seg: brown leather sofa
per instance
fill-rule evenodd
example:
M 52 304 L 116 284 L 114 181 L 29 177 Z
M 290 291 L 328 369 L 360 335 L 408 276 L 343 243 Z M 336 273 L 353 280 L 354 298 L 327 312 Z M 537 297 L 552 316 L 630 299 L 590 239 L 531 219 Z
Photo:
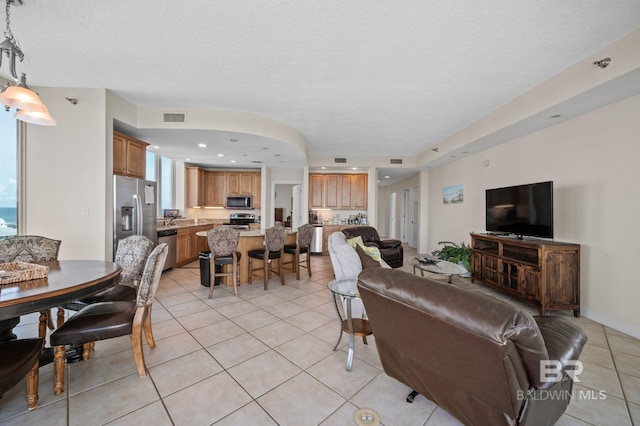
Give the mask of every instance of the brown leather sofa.
M 379 248 L 383 260 L 393 268 L 397 268 L 403 266 L 403 249 L 401 241 L 393 239 L 381 240 L 377 231 L 374 227 L 368 226 L 358 226 L 343 229 L 342 231 L 348 239 L 361 236 L 364 244 L 367 246 L 375 246 Z
M 469 425 L 553 425 L 566 409 L 571 396 L 573 381 L 565 372 L 573 370 L 573 361 L 578 359 L 586 340 L 585 332 L 565 318 L 557 316 L 535 317 L 508 303 L 480 293 L 395 270 L 372 268 L 360 272 L 358 286 L 372 328 L 381 362 L 386 374 L 400 381 L 445 409 L 463 423 Z M 541 361 L 558 360 L 563 368 L 545 378 L 541 377 Z

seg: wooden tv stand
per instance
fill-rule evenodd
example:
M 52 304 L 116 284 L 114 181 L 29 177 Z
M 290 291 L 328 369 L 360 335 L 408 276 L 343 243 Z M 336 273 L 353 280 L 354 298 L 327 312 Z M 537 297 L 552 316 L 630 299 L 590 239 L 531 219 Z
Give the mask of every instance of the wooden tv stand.
M 471 248 L 472 282 L 476 279 L 491 287 L 525 302 L 539 307 L 540 315 L 544 315 L 548 310 L 573 310 L 575 316 L 580 317 L 580 245 L 553 241 L 529 239 L 520 240 L 514 237 L 471 233 Z

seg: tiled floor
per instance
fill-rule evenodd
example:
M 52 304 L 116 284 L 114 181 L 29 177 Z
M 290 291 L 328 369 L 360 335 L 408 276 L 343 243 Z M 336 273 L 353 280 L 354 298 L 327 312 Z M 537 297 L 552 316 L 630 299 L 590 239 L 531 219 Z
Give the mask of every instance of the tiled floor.
M 197 264 L 164 273 L 153 309 L 153 326 L 158 348 L 144 350 L 150 375 L 139 379 L 134 366 L 129 337 L 97 342 L 94 357 L 89 361 L 67 366 L 65 394 L 54 397 L 52 364 L 40 368 L 40 407 L 27 413 L 24 382 L 7 392 L 0 401 L 0 424 L 90 425 L 97 424 L 209 425 L 353 425 L 354 412 L 363 406 L 378 411 L 383 425 L 459 425 L 447 412 L 419 395 L 413 404 L 403 402 L 410 389 L 382 373 L 372 336 L 366 346 L 358 339 L 352 373 L 345 370 L 347 338 L 343 338 L 338 352 L 332 350 L 338 336 L 339 327 L 331 297 L 326 285 L 333 275 L 329 257 L 312 257 L 313 277 L 296 281 L 293 273 L 286 276 L 287 286 L 281 286 L 277 277 L 271 280 L 269 291 L 264 291 L 260 280 L 240 286 L 237 299 L 229 289 L 216 287 L 213 300 L 208 299 L 208 289 L 200 285 Z M 577 390 L 605 390 L 606 400 L 575 399 L 558 425 L 640 425 L 640 341 L 585 318 L 574 320 L 587 331 L 589 340 L 581 357 L 585 367 Z M 20 337 L 34 336 L 36 316 L 24 317 L 16 330 Z M 472 290 L 492 293 L 489 289 L 459 278 L 454 283 Z M 415 251 L 405 249 L 406 258 L 414 257 Z

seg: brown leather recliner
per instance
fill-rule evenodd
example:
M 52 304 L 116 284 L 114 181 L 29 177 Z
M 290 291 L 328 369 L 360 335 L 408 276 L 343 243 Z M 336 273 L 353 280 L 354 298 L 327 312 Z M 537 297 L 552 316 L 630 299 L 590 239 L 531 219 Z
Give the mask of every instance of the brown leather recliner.
M 342 231 L 348 239 L 361 236 L 364 244 L 367 246 L 374 246 L 379 248 L 381 256 L 386 263 L 393 268 L 397 268 L 403 266 L 403 249 L 401 241 L 393 239 L 381 240 L 377 231 L 374 227 L 368 226 L 359 226 L 342 229 Z
M 510 304 L 483 294 L 400 271 L 377 268 L 363 270 L 359 276 L 358 287 L 372 328 L 381 362 L 385 372 L 437 404 L 466 425 L 552 425 L 564 413 L 571 397 L 573 381 L 566 373 L 575 367 L 571 361 L 577 360 L 586 341 L 585 332 L 565 318 L 553 316 L 534 317 Z M 541 376 L 541 361 L 552 360 L 563 368 L 545 378 Z

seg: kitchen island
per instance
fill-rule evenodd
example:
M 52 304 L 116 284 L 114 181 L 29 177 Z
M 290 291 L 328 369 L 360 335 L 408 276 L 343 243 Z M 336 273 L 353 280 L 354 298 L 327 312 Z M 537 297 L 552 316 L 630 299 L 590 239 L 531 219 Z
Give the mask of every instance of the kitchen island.
M 264 247 L 264 231 L 260 230 L 242 230 L 240 234 L 237 251 L 241 254 L 240 263 L 240 284 L 248 283 L 248 261 L 249 263 L 248 251 Z M 296 244 L 296 231 L 289 230 L 288 235 L 286 240 L 286 244 Z M 221 282 L 228 286 L 233 286 L 230 277 L 223 277 Z M 200 231 L 195 234 L 206 241 L 207 233 L 206 231 Z M 285 272 L 292 272 L 292 268 L 291 265 L 285 265 Z M 285 254 L 285 256 L 291 256 L 286 254 Z

